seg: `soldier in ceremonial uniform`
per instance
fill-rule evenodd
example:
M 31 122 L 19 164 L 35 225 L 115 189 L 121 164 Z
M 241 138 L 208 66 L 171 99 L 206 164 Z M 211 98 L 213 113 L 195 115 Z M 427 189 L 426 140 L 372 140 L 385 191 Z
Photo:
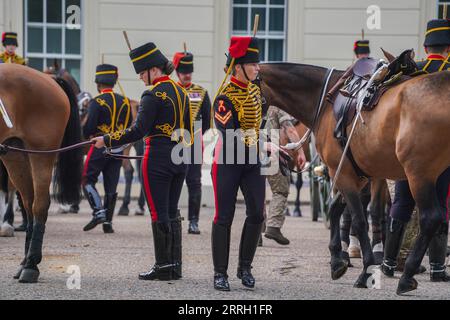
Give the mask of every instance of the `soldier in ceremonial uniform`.
M 227 272 L 229 258 L 231 225 L 234 217 L 237 193 L 240 187 L 245 197 L 247 218 L 243 228 L 239 252 L 239 265 L 237 271 L 237 276 L 245 287 L 251 288 L 255 287 L 255 280 L 251 272 L 253 259 L 256 251 L 264 220 L 265 188 L 265 178 L 261 173 L 261 164 L 259 158 L 259 134 L 262 121 L 263 107 L 263 101 L 259 87 L 251 82 L 256 80 L 259 70 L 259 56 L 258 39 L 249 37 L 232 37 L 229 52 L 231 62 L 228 73 L 232 70 L 231 81 L 218 92 L 218 96 L 214 101 L 215 121 L 216 127 L 220 132 L 218 143 L 215 148 L 212 174 L 215 196 L 216 210 L 212 230 L 212 250 L 214 266 L 214 288 L 223 291 L 230 291 Z
M 152 88 L 144 92 L 135 124 L 127 130 L 119 131 L 94 139 L 97 148 L 110 147 L 115 147 L 135 142 L 144 138 L 146 142 L 146 149 L 142 167 L 143 184 L 147 201 L 152 217 L 152 225 L 156 263 L 150 271 L 139 275 L 140 280 L 179 280 L 182 276 L 181 218 L 178 208 L 178 204 L 186 173 L 186 164 L 172 160 L 172 152 L 174 148 L 178 148 L 180 143 L 189 144 L 193 141 L 186 141 L 184 130 L 189 130 L 192 135 L 192 125 L 189 99 L 186 91 L 169 78 L 174 68 L 172 63 L 161 52 L 154 43 L 148 43 L 129 52 L 136 72 L 144 83 Z
M 117 196 L 117 187 L 120 175 L 122 160 L 120 160 L 105 156 L 104 149 L 96 149 L 93 145 L 88 154 L 85 164 L 83 175 L 83 191 L 93 211 L 93 219 L 85 226 L 84 231 L 88 231 L 93 229 L 99 224 L 103 224 L 103 231 L 106 233 L 113 233 L 112 222 Z M 87 121 L 83 128 L 84 136 L 88 139 L 94 137 L 119 131 L 128 128 L 132 122 L 131 109 L 128 99 L 114 92 L 113 89 L 118 79 L 118 70 L 116 66 L 105 64 L 97 66 L 95 80 L 97 84 L 99 95 L 90 101 L 88 108 L 88 116 Z M 98 180 L 99 173 L 103 174 L 105 194 L 104 204 L 95 186 Z
M 201 234 L 198 225 L 202 194 L 202 186 L 201 182 L 202 174 L 203 152 L 203 136 L 211 127 L 211 102 L 207 90 L 200 86 L 192 83 L 192 75 L 194 71 L 194 67 L 193 54 L 181 52 L 175 54 L 173 61 L 179 80 L 179 85 L 183 87 L 187 92 L 191 103 L 192 118 L 194 122 L 194 143 L 190 150 L 190 162 L 187 166 L 187 170 L 186 183 L 188 187 L 189 198 L 188 211 L 189 226 L 188 231 L 189 234 Z
M 369 58 L 370 56 L 371 51 L 370 50 L 370 41 L 368 40 L 359 40 L 355 42 L 354 47 L 354 52 L 357 60 L 358 59 L 365 58 Z
M 385 275 L 392 277 L 397 266 L 397 259 L 402 241 L 406 230 L 406 226 L 410 219 L 415 206 L 415 202 L 413 198 L 410 190 L 408 181 L 397 181 L 395 187 L 395 195 L 389 219 L 385 249 L 385 253 L 382 270 Z M 442 219 L 442 223 L 431 241 L 429 246 L 430 272 L 430 279 L 434 282 L 450 282 L 450 276 L 446 272 L 445 260 L 446 260 L 448 237 L 448 199 L 450 199 L 450 168 L 448 168 L 439 178 L 436 184 L 438 198 L 441 205 L 447 214 Z M 446 58 L 450 52 L 450 21 L 445 19 L 436 19 L 428 22 L 427 32 L 424 46 L 428 57 L 426 60 L 418 63 L 419 69 L 426 73 L 430 73 L 450 70 L 450 64 L 446 62 Z M 411 273 L 411 270 L 404 271 Z
M 17 34 L 17 33 L 10 32 L 6 32 L 2 34 L 2 44 L 5 49 L 6 50 L 1 53 L 0 54 L 0 61 L 6 63 L 13 63 L 15 64 L 26 65 L 26 61 L 20 56 L 16 54 L 16 51 L 18 47 Z

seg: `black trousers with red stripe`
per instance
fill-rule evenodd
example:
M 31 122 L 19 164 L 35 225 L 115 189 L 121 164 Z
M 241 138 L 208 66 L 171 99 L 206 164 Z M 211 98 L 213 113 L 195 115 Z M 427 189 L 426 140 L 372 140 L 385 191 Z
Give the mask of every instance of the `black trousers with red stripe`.
M 260 224 L 264 222 L 264 205 L 265 203 L 266 177 L 261 174 L 261 166 L 258 164 L 220 164 L 214 163 L 212 170 L 212 178 L 214 186 L 215 200 L 215 214 L 214 223 L 226 226 L 231 226 L 234 218 L 238 191 L 240 188 L 245 198 L 247 223 L 254 225 Z
M 83 185 L 89 184 L 95 186 L 98 181 L 98 177 L 102 172 L 105 194 L 115 194 L 117 190 L 117 186 L 119 181 L 120 175 L 120 171 L 122 164 L 122 160 L 115 159 L 110 157 L 106 157 L 103 153 L 105 149 L 97 149 L 93 146 L 92 146 L 87 156 L 84 167 L 83 178 Z
M 142 164 L 142 181 L 148 206 L 151 212 L 153 222 L 167 223 L 177 218 L 179 200 L 186 175 L 186 164 L 176 164 L 171 160 L 172 153 L 172 149 L 177 145 L 166 138 L 154 138 L 152 139 L 147 139 L 144 157 Z

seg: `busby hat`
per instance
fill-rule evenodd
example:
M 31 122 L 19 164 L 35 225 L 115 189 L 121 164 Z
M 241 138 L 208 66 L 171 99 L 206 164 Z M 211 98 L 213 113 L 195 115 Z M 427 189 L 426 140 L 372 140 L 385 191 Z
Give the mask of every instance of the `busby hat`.
M 130 57 L 134 66 L 136 73 L 138 74 L 146 70 L 153 68 L 153 67 L 164 66 L 169 62 L 168 60 L 161 52 L 154 43 L 151 42 L 130 51 Z
M 450 45 L 450 20 L 444 19 L 435 19 L 428 22 L 427 29 L 424 46 L 426 47 L 433 46 L 443 46 Z
M 194 72 L 193 54 L 191 53 L 177 52 L 179 53 L 176 53 L 173 59 L 173 63 L 177 72 L 185 74 L 189 74 Z
M 95 82 L 99 84 L 104 84 L 113 86 L 117 83 L 118 77 L 118 69 L 116 66 L 108 64 L 102 64 L 97 66 L 96 71 Z
M 8 32 L 4 32 L 2 35 L 2 42 L 3 46 L 12 45 L 14 45 L 18 47 L 17 34 L 18 33 Z
M 257 37 L 232 37 L 229 49 L 229 55 L 231 59 L 235 58 L 235 64 L 256 63 L 260 63 L 259 46 Z
M 354 47 L 354 53 L 358 55 L 359 54 L 370 54 L 370 44 L 369 40 L 359 40 L 355 42 Z

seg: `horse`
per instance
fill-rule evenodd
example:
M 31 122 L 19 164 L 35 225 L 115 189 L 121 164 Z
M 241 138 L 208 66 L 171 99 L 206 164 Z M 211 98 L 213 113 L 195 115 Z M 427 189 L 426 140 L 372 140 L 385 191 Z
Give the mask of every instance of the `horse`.
M 0 191 L 6 194 L 7 202 L 7 206 L 2 220 L 3 224 L 0 223 L 0 236 L 7 237 L 14 237 L 14 231 L 26 231 L 27 220 L 27 216 L 23 207 L 20 196 L 17 197 L 21 213 L 22 213 L 22 225 L 15 229 L 13 225 L 14 219 L 14 201 L 16 197 L 16 191 L 13 185 L 7 182 L 9 178 L 6 169 L 3 164 L 0 163 L 0 178 L 7 181 L 0 185 Z M 55 59 L 52 66 L 46 68 L 43 72 L 48 75 L 49 75 L 55 79 L 60 78 L 67 82 L 77 99 L 80 111 L 81 121 L 87 117 L 87 112 L 83 112 L 83 110 L 87 110 L 87 100 L 81 106 L 79 99 L 82 93 L 79 85 L 75 78 L 65 69 L 61 68 L 57 59 Z M 71 212 L 78 212 L 80 206 L 78 204 L 72 204 L 69 210 Z M 62 212 L 68 212 L 62 206 L 60 210 Z M 86 147 L 84 152 L 88 153 L 89 147 Z M 0 197 L 0 201 L 4 200 Z
M 33 150 L 46 151 L 76 144 L 81 141 L 81 132 L 76 97 L 67 82 L 61 79 L 54 79 L 38 71 L 24 66 L 9 64 L 0 65 L 0 96 L 3 102 L 7 113 L 13 124 L 13 128 L 8 128 L 4 121 L 0 118 L 0 142 L 4 145 Z M 53 193 L 57 201 L 61 203 L 75 203 L 79 201 L 81 193 L 82 152 L 78 149 L 58 154 L 53 153 L 43 154 L 38 154 L 11 152 L 6 147 L 0 155 L 0 159 L 6 167 L 10 179 L 22 198 L 23 205 L 28 217 L 25 245 L 25 256 L 14 278 L 23 283 L 37 283 L 40 274 L 38 266 L 42 259 L 42 248 L 50 201 L 50 186 L 52 179 L 53 168 L 55 167 L 55 176 L 53 180 Z
M 448 140 L 450 133 L 450 72 L 444 72 L 419 76 L 392 87 L 382 96 L 377 107 L 371 112 L 362 111 L 363 123 L 359 121 L 350 145 L 356 163 L 366 174 L 373 178 L 409 181 L 412 193 L 421 213 L 420 233 L 398 285 L 397 294 L 402 294 L 416 289 L 418 285 L 414 275 L 422 260 L 433 235 L 437 230 L 445 213 L 439 204 L 436 187 L 437 178 L 450 166 L 450 144 Z M 316 138 L 316 147 L 322 159 L 328 167 L 331 177 L 335 177 L 343 152 L 342 147 L 334 137 L 336 122 L 331 105 L 328 101 L 323 101 L 322 94 L 326 92 L 343 76 L 345 72 L 304 64 L 277 63 L 261 65 L 262 91 L 269 104 L 277 106 L 295 117 L 312 130 Z M 367 225 L 359 195 L 361 190 L 367 183 L 367 179 L 360 177 L 347 157 L 343 164 L 342 170 L 336 181 L 337 194 L 332 201 L 330 210 L 331 236 L 329 247 L 331 255 L 331 276 L 333 280 L 340 279 L 346 272 L 349 264 L 343 259 L 339 227 L 341 215 L 346 204 L 350 207 L 354 227 L 361 244 L 363 256 L 363 270 L 355 284 L 355 288 L 367 288 L 370 277 L 369 268 L 375 263 L 367 230 Z

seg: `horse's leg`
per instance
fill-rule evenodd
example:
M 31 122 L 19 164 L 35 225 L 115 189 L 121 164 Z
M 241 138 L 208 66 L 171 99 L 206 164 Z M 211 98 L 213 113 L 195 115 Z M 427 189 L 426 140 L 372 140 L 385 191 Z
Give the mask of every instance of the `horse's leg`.
M 330 218 L 330 232 L 331 232 L 329 248 L 331 255 L 331 276 L 334 281 L 342 277 L 346 272 L 348 268 L 348 261 L 342 257 L 342 250 L 340 232 L 340 223 L 341 217 L 346 205 L 343 201 L 343 197 L 339 194 L 338 196 L 335 196 L 331 205 L 329 214 Z
M 367 271 L 369 267 L 374 265 L 374 258 L 370 241 L 368 234 L 368 225 L 365 213 L 361 199 L 360 194 L 356 192 L 348 192 L 344 195 L 346 202 L 349 207 L 350 211 L 352 215 L 352 227 L 355 232 L 356 233 L 360 243 L 362 252 L 364 269 L 362 273 L 359 277 L 354 286 L 357 288 L 367 288 L 367 280 L 372 276 Z
M 369 213 L 371 217 L 372 231 L 372 248 L 374 255 L 376 265 L 381 265 L 382 263 L 384 249 L 383 251 L 382 232 L 382 222 L 384 214 L 385 200 L 384 196 L 386 191 L 385 184 L 384 180 L 378 180 L 372 181 L 371 188 L 371 202 L 370 209 Z
M 42 249 L 43 241 L 48 214 L 48 210 L 50 206 L 50 197 L 49 188 L 52 177 L 53 167 L 56 157 L 53 155 L 48 156 L 38 155 L 30 155 L 31 172 L 33 180 L 34 199 L 32 209 L 34 219 L 33 223 L 31 240 L 25 265 L 19 280 L 22 283 L 37 283 L 39 276 L 39 271 L 38 266 L 42 259 Z
M 294 217 L 300 217 L 302 216 L 301 207 L 300 197 L 301 193 L 301 189 L 303 185 L 303 177 L 301 173 L 299 173 L 298 172 L 295 187 L 296 185 L 296 191 L 295 208 L 293 214 Z
M 349 211 L 348 207 L 346 206 L 343 212 L 342 216 L 342 220 L 340 228 L 340 235 L 341 239 L 342 251 L 343 258 L 347 260 L 348 264 L 348 265 L 351 269 L 353 266 L 351 263 L 349 252 L 350 236 L 350 232 L 352 220 L 351 219 L 351 214 Z
M 397 290 L 397 294 L 403 294 L 417 289 L 418 283 L 413 277 L 420 266 L 427 249 L 434 235 L 443 221 L 444 212 L 439 202 L 436 186 L 434 182 L 428 181 L 419 176 L 415 177 L 409 177 L 410 188 L 420 212 L 420 232 L 412 251 L 406 262 L 404 272 L 399 282 Z
M 3 224 L 0 224 L 0 236 L 5 237 L 13 237 L 14 235 L 14 210 L 15 190 L 11 183 L 9 183 L 8 191 L 7 196 L 7 204 L 6 209 L 3 220 Z
M 18 271 L 13 278 L 19 279 L 26 261 L 30 245 L 32 234 L 32 225 L 33 219 L 32 215 L 33 191 L 31 169 L 28 158 L 25 154 L 10 153 L 1 158 L 8 171 L 11 180 L 18 190 L 20 192 L 25 210 L 28 216 L 28 223 L 26 232 L 25 247 L 25 258 L 21 263 Z

